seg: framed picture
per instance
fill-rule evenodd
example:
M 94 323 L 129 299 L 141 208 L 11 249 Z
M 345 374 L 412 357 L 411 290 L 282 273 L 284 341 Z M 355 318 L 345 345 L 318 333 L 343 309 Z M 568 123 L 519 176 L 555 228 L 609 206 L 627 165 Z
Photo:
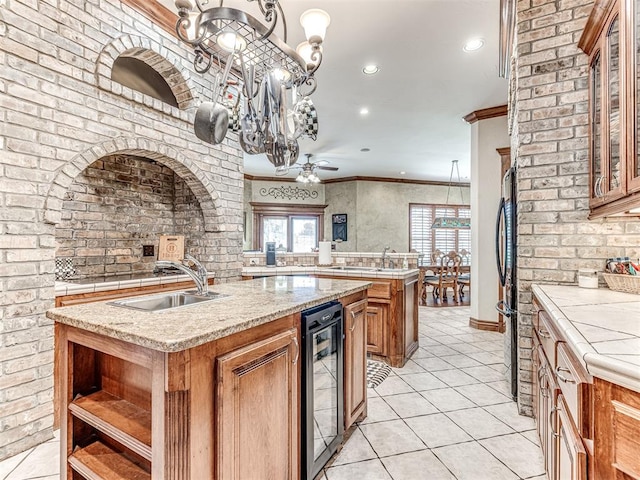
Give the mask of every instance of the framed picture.
M 347 241 L 347 214 L 332 214 L 332 241 Z

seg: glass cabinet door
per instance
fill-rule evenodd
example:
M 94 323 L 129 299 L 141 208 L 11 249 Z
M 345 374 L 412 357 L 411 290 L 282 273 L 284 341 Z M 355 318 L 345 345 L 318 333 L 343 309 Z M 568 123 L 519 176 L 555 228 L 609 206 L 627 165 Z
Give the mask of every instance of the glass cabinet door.
M 635 86 L 635 106 L 634 110 L 635 120 L 634 126 L 635 132 L 635 154 L 629 158 L 628 175 L 628 191 L 635 191 L 640 190 L 640 0 L 633 1 L 633 17 L 632 46 L 633 58 L 632 81 Z
M 608 100 L 607 104 L 608 112 L 608 142 L 607 157 L 605 177 L 602 183 L 604 183 L 604 193 L 620 189 L 622 180 L 621 173 L 621 139 L 620 128 L 621 126 L 620 97 L 620 24 L 619 17 L 615 17 L 610 25 L 607 37 L 607 84 Z
M 601 111 L 602 94 L 601 83 L 602 79 L 601 64 L 601 56 L 599 51 L 594 57 L 590 67 L 591 109 L 590 107 L 591 118 L 591 198 L 597 198 L 601 196 L 600 189 L 600 184 L 602 177 L 601 138 L 602 134 Z

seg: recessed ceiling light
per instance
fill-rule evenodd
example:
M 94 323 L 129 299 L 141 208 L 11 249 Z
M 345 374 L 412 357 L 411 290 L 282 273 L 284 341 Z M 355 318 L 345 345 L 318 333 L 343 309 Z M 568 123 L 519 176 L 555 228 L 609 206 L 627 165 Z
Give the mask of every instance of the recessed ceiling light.
M 405 171 L 401 171 L 399 172 L 401 175 L 405 175 L 407 173 Z
M 360 113 L 362 115 L 366 115 L 370 112 L 369 111 L 366 107 L 362 107 L 364 108 L 361 108 Z
M 470 52 L 478 50 L 483 47 L 485 41 L 481 38 L 474 38 L 467 41 L 462 49 L 466 52 Z
M 367 147 L 363 148 L 359 151 L 364 152 L 369 152 L 370 150 L 370 148 L 365 148 Z
M 368 64 L 370 65 L 366 65 L 363 69 L 363 73 L 367 75 L 373 75 L 379 72 L 380 70 L 379 66 L 374 64 Z

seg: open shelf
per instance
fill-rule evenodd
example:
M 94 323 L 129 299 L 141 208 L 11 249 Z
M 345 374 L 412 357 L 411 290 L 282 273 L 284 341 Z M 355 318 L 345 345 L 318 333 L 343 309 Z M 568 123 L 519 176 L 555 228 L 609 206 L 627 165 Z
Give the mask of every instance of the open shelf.
M 69 465 L 78 473 L 88 480 L 101 480 L 105 479 L 116 480 L 151 480 L 151 475 L 137 464 L 130 460 L 120 453 L 112 449 L 99 441 L 97 441 L 83 448 L 77 448 L 68 459 Z
M 151 462 L 151 413 L 131 403 L 101 390 L 87 396 L 78 397 L 69 405 L 69 409 L 73 415 L 102 432 L 145 459 Z

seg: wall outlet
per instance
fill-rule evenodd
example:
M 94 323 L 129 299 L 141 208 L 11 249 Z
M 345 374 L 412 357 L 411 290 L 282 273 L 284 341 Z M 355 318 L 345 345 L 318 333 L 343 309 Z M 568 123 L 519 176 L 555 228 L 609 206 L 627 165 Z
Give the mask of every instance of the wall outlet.
M 341 264 L 344 265 L 346 260 L 344 257 L 336 257 L 336 259 L 335 259 L 337 264 Z
M 155 256 L 155 250 L 154 245 L 143 245 L 143 257 Z

